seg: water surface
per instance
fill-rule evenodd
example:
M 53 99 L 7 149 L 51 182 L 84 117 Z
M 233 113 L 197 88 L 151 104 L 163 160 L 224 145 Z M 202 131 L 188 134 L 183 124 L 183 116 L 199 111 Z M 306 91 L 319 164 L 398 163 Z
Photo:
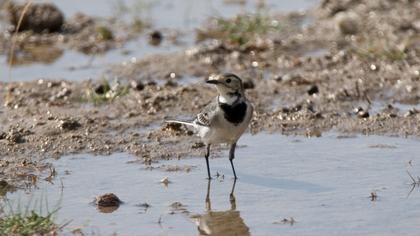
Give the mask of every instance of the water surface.
M 417 188 L 408 196 L 411 187 L 407 169 L 414 175 L 420 174 L 420 165 L 418 161 L 419 140 L 387 137 L 369 136 L 350 137 L 328 134 L 324 137 L 311 139 L 289 136 L 261 134 L 255 136 L 245 135 L 240 141 L 235 161 L 238 177 L 232 198 L 230 194 L 234 183 L 227 157 L 210 159 L 212 174 L 220 174 L 211 182 L 209 191 L 204 159 L 200 157 L 154 163 L 153 170 L 147 169 L 132 156 L 122 153 L 104 157 L 85 155 L 68 156 L 54 162 L 59 175 L 53 184 L 46 183 L 39 185 L 39 190 L 27 195 L 20 191 L 6 196 L 13 202 L 48 194 L 48 202 L 53 203 L 61 200 L 61 208 L 57 214 L 58 221 L 72 220 L 67 229 L 81 227 L 87 231 L 92 230 L 104 236 L 115 232 L 119 235 L 197 235 L 199 229 L 205 232 L 224 232 L 227 227 L 234 227 L 236 231 L 253 235 L 396 235 L 416 235 L 419 231 L 420 209 L 419 192 Z M 94 196 L 112 191 L 125 202 L 112 213 L 101 213 L 91 202 Z M 176 166 L 190 171 L 163 171 L 169 166 Z M 171 182 L 166 187 L 159 181 L 167 176 Z M 281 221 L 292 218 L 296 221 L 293 225 Z M 373 202 L 370 196 L 373 191 L 378 197 Z M 57 179 L 61 179 L 64 187 L 61 195 L 61 184 Z M 149 204 L 150 208 L 145 208 L 143 203 Z

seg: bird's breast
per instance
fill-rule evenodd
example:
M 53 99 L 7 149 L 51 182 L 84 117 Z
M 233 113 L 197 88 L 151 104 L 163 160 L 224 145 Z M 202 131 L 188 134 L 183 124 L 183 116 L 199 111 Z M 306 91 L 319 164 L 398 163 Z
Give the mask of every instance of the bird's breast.
M 244 121 L 246 114 L 247 109 L 247 105 L 246 102 L 242 102 L 232 105 L 223 103 L 219 104 L 220 107 L 223 112 L 224 116 L 225 119 L 235 125 L 237 125 Z

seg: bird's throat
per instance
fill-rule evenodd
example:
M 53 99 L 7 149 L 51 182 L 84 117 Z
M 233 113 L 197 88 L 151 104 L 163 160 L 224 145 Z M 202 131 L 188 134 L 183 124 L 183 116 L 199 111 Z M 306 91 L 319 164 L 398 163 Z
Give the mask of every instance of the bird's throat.
M 218 102 L 224 104 L 231 105 L 238 101 L 238 100 L 240 96 L 241 95 L 239 95 L 235 93 L 236 94 L 231 94 L 219 95 L 218 98 Z

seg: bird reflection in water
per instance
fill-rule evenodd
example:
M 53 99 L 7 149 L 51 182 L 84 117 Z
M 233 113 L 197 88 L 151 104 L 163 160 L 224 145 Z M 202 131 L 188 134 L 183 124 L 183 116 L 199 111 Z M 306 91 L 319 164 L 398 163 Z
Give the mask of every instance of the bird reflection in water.
M 240 212 L 236 210 L 236 200 L 234 195 L 234 191 L 236 183 L 236 179 L 233 183 L 232 189 L 229 197 L 230 203 L 230 209 L 225 211 L 212 211 L 211 207 L 210 194 L 211 180 L 208 181 L 207 192 L 205 202 L 206 208 L 206 212 L 203 214 L 191 216 L 191 219 L 193 219 L 197 225 L 197 228 L 200 236 L 208 235 L 219 236 L 243 236 L 250 235 L 249 229 L 240 215 Z

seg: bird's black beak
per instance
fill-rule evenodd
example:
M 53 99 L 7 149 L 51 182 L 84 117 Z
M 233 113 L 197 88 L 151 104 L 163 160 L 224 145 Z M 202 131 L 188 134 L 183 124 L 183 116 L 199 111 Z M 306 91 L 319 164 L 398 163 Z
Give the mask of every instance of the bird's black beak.
M 206 83 L 213 84 L 218 84 L 221 82 L 217 80 L 207 80 Z

